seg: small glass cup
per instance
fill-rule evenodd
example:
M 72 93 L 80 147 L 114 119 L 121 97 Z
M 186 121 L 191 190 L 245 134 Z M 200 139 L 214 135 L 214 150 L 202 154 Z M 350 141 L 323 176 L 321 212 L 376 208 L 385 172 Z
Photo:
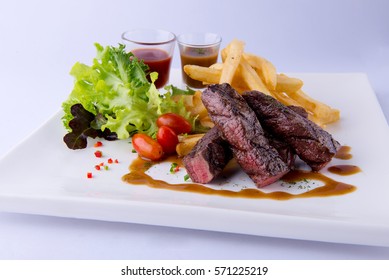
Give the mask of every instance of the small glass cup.
M 126 47 L 127 51 L 131 52 L 138 58 L 144 61 L 149 67 L 151 72 L 158 72 L 158 78 L 155 82 L 156 88 L 161 88 L 167 84 L 169 80 L 170 71 L 176 38 L 175 34 L 169 31 L 149 29 L 137 29 L 133 30 L 127 31 L 122 34 L 122 39 Z
M 208 67 L 217 62 L 219 52 L 220 44 L 222 40 L 218 34 L 210 33 L 189 33 L 185 34 L 182 34 L 177 37 L 177 40 L 180 52 L 182 71 L 182 77 L 185 84 L 190 87 L 195 88 L 205 88 L 201 81 L 198 81 L 191 78 L 184 72 L 184 66 L 189 64 L 190 65 L 195 65 Z

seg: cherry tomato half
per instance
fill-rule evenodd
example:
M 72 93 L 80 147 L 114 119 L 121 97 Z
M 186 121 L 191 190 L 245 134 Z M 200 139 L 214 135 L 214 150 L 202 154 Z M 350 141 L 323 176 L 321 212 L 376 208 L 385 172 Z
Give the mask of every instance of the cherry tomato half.
M 132 143 L 134 148 L 140 156 L 151 160 L 156 161 L 160 159 L 163 155 L 163 149 L 161 145 L 156 141 L 146 134 L 138 133 L 132 137 Z
M 162 146 L 164 153 L 169 154 L 174 154 L 176 150 L 176 146 L 179 142 L 177 134 L 175 133 L 173 129 L 167 126 L 160 126 L 158 130 L 157 135 L 157 139 L 158 143 Z
M 176 134 L 188 133 L 190 132 L 192 128 L 190 123 L 183 117 L 177 114 L 173 113 L 167 113 L 158 117 L 156 123 L 158 127 L 165 126 L 167 126 L 174 130 Z

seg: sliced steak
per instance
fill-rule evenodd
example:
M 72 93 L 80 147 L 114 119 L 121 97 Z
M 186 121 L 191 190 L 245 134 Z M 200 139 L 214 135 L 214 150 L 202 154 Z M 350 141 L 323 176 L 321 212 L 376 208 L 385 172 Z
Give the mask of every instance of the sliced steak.
M 190 153 L 183 158 L 183 162 L 188 174 L 193 182 L 200 183 L 209 183 L 221 173 L 224 168 L 232 158 L 232 152 L 228 142 L 223 139 L 217 127 L 215 126 L 206 133 L 197 143 L 193 148 Z M 281 158 L 291 170 L 293 167 L 295 159 L 295 154 L 288 144 L 277 139 L 267 133 L 265 133 L 270 145 L 276 149 Z
M 290 169 L 294 169 L 294 165 L 296 156 L 292 148 L 286 143 L 275 137 L 271 134 L 266 131 L 265 132 L 265 136 L 268 140 L 270 145 L 276 149 L 279 155 L 289 168 Z
M 289 167 L 290 169 L 294 169 L 294 166 L 296 155 L 294 151 L 290 145 L 271 134 L 267 131 L 265 129 L 265 136 L 268 138 L 270 145 L 274 147 L 278 152 L 280 156 L 283 160 Z M 305 118 L 308 118 L 308 113 L 303 107 L 291 105 L 287 107 L 294 111 L 298 114 Z
M 286 106 L 298 114 L 305 118 L 308 118 L 308 113 L 303 107 L 292 105 L 288 105 L 290 106 Z
M 317 171 L 324 167 L 333 157 L 341 145 L 335 140 L 334 140 L 330 134 L 308 119 L 295 111 L 285 106 L 274 98 L 257 91 L 251 91 L 243 94 L 243 97 L 256 114 L 263 127 L 278 138 L 290 145 L 298 156 L 310 166 L 312 170 Z
M 207 183 L 220 174 L 223 169 L 232 158 L 232 153 L 230 148 L 228 142 L 223 139 L 220 134 L 217 127 L 215 126 L 206 133 L 196 144 L 189 154 L 184 157 L 183 162 L 188 174 L 193 182 L 202 183 Z
M 228 84 L 209 85 L 202 93 L 202 101 L 215 125 L 219 130 L 225 140 L 229 143 L 234 156 L 241 167 L 250 177 L 258 187 L 262 187 L 272 183 L 277 180 L 289 171 L 288 167 L 281 158 L 276 150 L 270 145 L 258 120 L 254 112 L 248 105 L 240 94 L 239 94 Z

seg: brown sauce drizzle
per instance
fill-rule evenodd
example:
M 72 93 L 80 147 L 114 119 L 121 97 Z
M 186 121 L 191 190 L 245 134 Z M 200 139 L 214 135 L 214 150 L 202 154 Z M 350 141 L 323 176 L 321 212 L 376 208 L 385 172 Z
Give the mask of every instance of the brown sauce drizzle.
M 326 170 L 334 174 L 345 176 L 352 175 L 361 172 L 361 170 L 358 166 L 352 165 L 335 165 L 330 167 Z M 351 146 L 341 146 L 340 148 L 334 157 L 338 159 L 344 160 L 348 160 L 352 158 L 351 150 Z
M 358 166 L 352 165 L 335 165 L 328 168 L 328 171 L 335 174 L 345 176 L 352 175 L 361 172 L 361 170 Z
M 255 199 L 263 199 L 286 200 L 295 198 L 324 197 L 342 195 L 353 192 L 357 188 L 354 186 L 336 181 L 320 173 L 299 170 L 295 170 L 290 172 L 282 178 L 283 181 L 289 183 L 294 183 L 298 181 L 305 181 L 309 179 L 322 182 L 324 185 L 299 194 L 293 194 L 286 192 L 278 191 L 266 193 L 258 189 L 247 188 L 237 191 L 213 189 L 200 184 L 189 183 L 173 184 L 160 180 L 153 179 L 152 177 L 145 173 L 154 163 L 138 157 L 138 158 L 134 160 L 130 166 L 130 172 L 122 177 L 124 182 L 135 185 L 146 185 L 152 188 L 194 193 L 210 195 L 218 195 L 228 197 L 246 198 Z M 166 159 L 173 162 L 179 162 L 180 160 L 175 157 Z
M 335 158 L 343 160 L 348 160 L 352 158 L 352 154 L 350 153 L 351 149 L 351 147 L 349 146 L 341 146 L 338 151 L 334 157 Z

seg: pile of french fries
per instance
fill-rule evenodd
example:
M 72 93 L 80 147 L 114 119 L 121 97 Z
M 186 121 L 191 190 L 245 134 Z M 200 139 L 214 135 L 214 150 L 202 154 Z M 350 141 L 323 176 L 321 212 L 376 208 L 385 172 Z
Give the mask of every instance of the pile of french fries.
M 340 111 L 308 96 L 302 89 L 303 85 L 303 81 L 297 78 L 290 77 L 284 74 L 277 73 L 275 66 L 269 61 L 260 56 L 244 52 L 245 43 L 238 40 L 234 40 L 221 51 L 222 63 L 218 63 L 209 67 L 205 67 L 194 65 L 188 65 L 184 66 L 184 70 L 187 75 L 193 79 L 203 82 L 204 85 L 211 84 L 215 84 L 228 83 L 240 93 L 252 90 L 256 90 L 272 96 L 285 105 L 302 106 L 308 113 L 308 118 L 322 127 L 328 124 L 335 122 L 340 118 Z M 201 124 L 206 127 L 212 127 L 214 123 L 209 119 L 207 111 L 201 101 L 201 92 L 197 91 L 191 99 L 185 105 L 192 115 L 197 116 Z M 179 156 L 183 156 L 189 153 L 198 140 L 204 135 L 201 134 L 183 137 L 176 149 Z
M 303 81 L 297 78 L 293 78 L 286 75 L 277 73 L 275 66 L 269 61 L 260 56 L 244 52 L 245 43 L 238 40 L 234 40 L 221 51 L 222 63 L 215 64 L 209 67 L 204 67 L 193 65 L 187 65 L 183 68 L 187 75 L 196 80 L 202 81 L 205 84 L 215 84 L 228 83 L 240 93 L 251 90 L 256 90 L 272 96 L 285 105 L 293 105 L 303 107 L 308 113 L 310 119 L 319 125 L 322 126 L 335 122 L 340 118 L 340 111 L 308 96 L 302 89 L 303 85 Z

